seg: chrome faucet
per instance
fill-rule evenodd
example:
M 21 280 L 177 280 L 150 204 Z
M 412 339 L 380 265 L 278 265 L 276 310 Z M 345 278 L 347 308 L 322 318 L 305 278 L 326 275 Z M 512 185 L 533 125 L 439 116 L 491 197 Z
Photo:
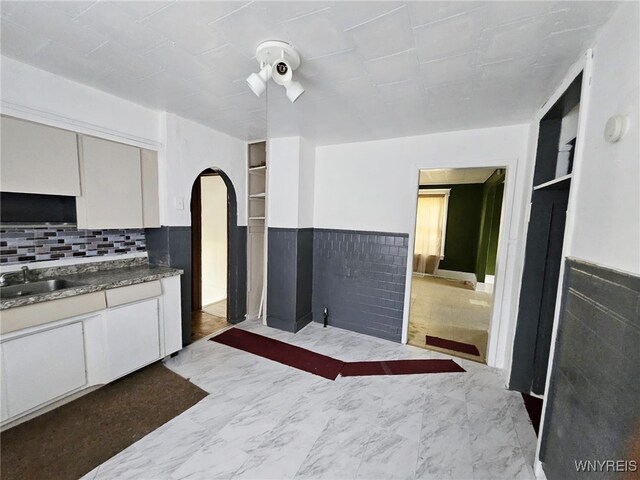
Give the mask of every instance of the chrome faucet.
M 31 281 L 30 278 L 30 274 L 29 267 L 25 265 L 21 267 L 23 278 L 23 283 L 28 283 Z

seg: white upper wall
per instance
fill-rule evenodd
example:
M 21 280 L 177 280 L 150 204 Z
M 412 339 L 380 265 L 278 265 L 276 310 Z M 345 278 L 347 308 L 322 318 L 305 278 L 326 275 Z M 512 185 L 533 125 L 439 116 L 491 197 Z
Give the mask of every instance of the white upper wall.
M 278 228 L 308 228 L 313 226 L 314 192 L 315 147 L 304 138 L 296 137 L 273 138 L 268 141 L 268 211 L 268 226 Z
M 267 219 L 269 227 L 292 228 L 297 228 L 299 211 L 298 198 L 300 162 L 300 137 L 271 138 L 267 143 L 267 163 L 268 175 L 267 206 L 268 210 Z
M 574 228 L 568 255 L 594 263 L 634 273 L 640 275 L 640 147 L 639 128 L 640 42 L 638 26 L 640 22 L 639 3 L 628 2 L 623 4 L 601 31 L 593 50 L 593 70 L 584 138 L 585 142 L 579 177 L 572 181 L 572 190 L 577 187 Z M 628 115 L 630 128 L 626 136 L 617 143 L 611 144 L 604 140 L 604 127 L 608 118 L 620 114 Z
M 173 114 L 166 114 L 166 151 L 160 157 L 161 215 L 162 225 L 185 226 L 192 224 L 189 205 L 193 184 L 200 173 L 208 168 L 221 169 L 230 179 L 236 192 L 238 225 L 247 225 L 246 201 L 247 191 L 247 147 L 245 142 Z M 182 201 L 182 210 L 176 205 Z
M 312 227 L 314 224 L 314 202 L 315 180 L 315 146 L 302 137 L 300 140 L 300 151 L 299 160 L 300 164 L 298 198 L 299 205 L 298 220 L 298 228 L 304 228 Z
M 419 169 L 461 168 L 489 166 L 500 166 L 515 167 L 519 158 L 526 158 L 528 125 L 513 126 L 471 130 L 357 143 L 324 146 L 316 148 L 314 226 L 321 228 L 352 229 L 406 233 L 414 230 Z
M 1 113 L 87 134 L 156 149 L 162 144 L 161 120 L 160 113 L 121 98 L 19 62 L 3 55 L 0 59 L 1 75 Z

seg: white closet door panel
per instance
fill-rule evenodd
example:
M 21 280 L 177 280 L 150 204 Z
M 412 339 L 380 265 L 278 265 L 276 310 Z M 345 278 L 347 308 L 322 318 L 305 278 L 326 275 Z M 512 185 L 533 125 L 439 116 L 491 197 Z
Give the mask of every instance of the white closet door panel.
M 76 133 L 8 117 L 1 117 L 1 162 L 0 191 L 77 196 L 80 195 L 80 182 Z
M 80 227 L 101 229 L 118 228 L 143 228 L 142 205 L 142 191 L 140 157 L 140 148 L 91 137 L 82 136 L 81 141 L 82 163 L 83 173 L 82 198 L 77 201 L 83 204 L 83 208 L 78 208 L 78 223 Z

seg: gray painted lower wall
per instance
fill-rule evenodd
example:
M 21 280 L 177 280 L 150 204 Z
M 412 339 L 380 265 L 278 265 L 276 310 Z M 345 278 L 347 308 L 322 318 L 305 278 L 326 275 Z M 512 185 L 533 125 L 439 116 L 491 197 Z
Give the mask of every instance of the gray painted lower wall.
M 184 273 L 181 277 L 181 297 L 182 329 L 183 346 L 191 343 L 191 280 L 192 276 L 191 241 L 191 227 L 185 226 L 164 226 L 160 228 L 146 229 L 146 245 L 150 263 L 183 269 Z M 244 320 L 246 315 L 247 267 L 247 227 L 231 225 L 229 229 L 229 264 L 228 281 L 229 296 L 227 318 L 230 323 L 238 323 Z
M 401 341 L 408 244 L 408 234 L 348 230 L 279 228 L 269 227 L 268 235 L 267 324 L 273 327 L 293 332 L 298 331 L 312 320 L 323 323 L 324 308 L 328 308 L 330 325 L 394 341 Z
M 548 480 L 592 477 L 576 471 L 575 460 L 638 460 L 637 443 L 632 454 L 632 443 L 640 431 L 640 383 L 637 378 L 640 367 L 640 277 L 573 260 L 567 260 L 562 305 L 555 351 L 554 364 L 552 369 L 540 455 Z M 619 478 L 612 471 L 590 475 L 600 478 Z
M 311 304 L 313 265 L 313 230 L 309 228 L 305 229 L 268 227 L 268 234 L 267 325 L 291 332 L 297 332 L 311 321 Z
M 229 294 L 227 318 L 230 323 L 236 324 L 244 321 L 246 317 L 247 299 L 247 226 L 230 225 L 229 230 L 228 255 L 228 290 Z
M 184 270 L 181 280 L 181 297 L 182 331 L 183 347 L 191 342 L 191 276 L 192 272 L 191 261 L 191 228 L 184 226 L 163 226 L 159 228 L 145 229 L 149 263 L 179 268 Z
M 328 308 L 330 325 L 398 342 L 401 340 L 408 245 L 408 234 L 398 233 L 327 229 L 313 229 L 313 290 L 312 295 L 313 321 L 322 322 L 324 308 Z

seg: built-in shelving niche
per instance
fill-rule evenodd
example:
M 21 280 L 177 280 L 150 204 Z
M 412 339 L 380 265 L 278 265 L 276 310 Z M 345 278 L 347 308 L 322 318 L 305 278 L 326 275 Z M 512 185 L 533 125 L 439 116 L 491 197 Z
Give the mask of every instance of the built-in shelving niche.
M 266 257 L 265 253 L 266 245 L 266 233 L 267 173 L 266 142 L 256 142 L 248 145 L 248 196 L 247 200 L 248 210 L 248 273 L 247 318 L 258 318 L 264 314 L 264 294 L 266 282 L 265 274 Z

